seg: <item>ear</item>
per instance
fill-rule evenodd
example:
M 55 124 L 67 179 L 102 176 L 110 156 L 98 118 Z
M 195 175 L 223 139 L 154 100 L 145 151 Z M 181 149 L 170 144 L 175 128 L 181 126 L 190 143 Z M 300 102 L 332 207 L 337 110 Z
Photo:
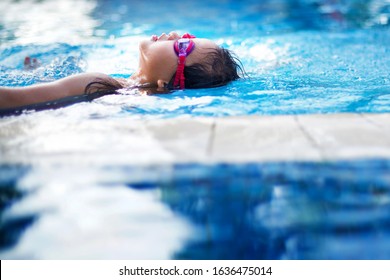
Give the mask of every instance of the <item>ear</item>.
M 158 88 L 165 89 L 168 87 L 169 81 L 164 80 L 160 79 L 157 81 L 157 84 Z

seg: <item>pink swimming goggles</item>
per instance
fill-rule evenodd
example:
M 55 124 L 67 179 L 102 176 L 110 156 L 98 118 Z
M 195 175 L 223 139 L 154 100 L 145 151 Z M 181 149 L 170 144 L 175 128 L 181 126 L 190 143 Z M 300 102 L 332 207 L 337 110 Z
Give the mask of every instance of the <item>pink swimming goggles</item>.
M 185 78 L 184 74 L 185 62 L 187 56 L 192 52 L 195 47 L 195 43 L 190 39 L 196 38 L 195 36 L 188 33 L 186 33 L 179 39 L 174 43 L 174 50 L 179 59 L 178 61 L 178 65 L 175 77 L 173 86 L 176 88 L 184 89 L 185 87 Z

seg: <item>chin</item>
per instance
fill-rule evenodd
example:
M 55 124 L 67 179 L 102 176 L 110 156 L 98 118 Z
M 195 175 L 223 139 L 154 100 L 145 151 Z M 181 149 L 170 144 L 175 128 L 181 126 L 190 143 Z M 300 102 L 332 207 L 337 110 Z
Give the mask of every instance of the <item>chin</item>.
M 149 47 L 150 44 L 154 42 L 148 39 L 143 39 L 145 40 L 141 40 L 139 43 L 139 48 L 141 52 Z

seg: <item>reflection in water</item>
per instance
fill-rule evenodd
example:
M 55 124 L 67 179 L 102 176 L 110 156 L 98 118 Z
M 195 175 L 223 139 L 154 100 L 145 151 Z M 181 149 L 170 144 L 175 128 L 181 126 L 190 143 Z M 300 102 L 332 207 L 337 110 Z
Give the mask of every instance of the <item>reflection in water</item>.
M 360 28 L 368 28 L 389 25 L 390 11 L 390 2 L 386 0 L 266 0 L 225 1 L 221 0 L 203 1 L 185 1 L 173 0 L 166 6 L 166 1 L 160 0 L 154 1 L 152 10 L 147 1 L 136 1 L 128 2 L 120 0 L 116 0 L 114 6 L 111 1 L 98 0 L 96 8 L 93 13 L 94 17 L 101 20 L 96 35 L 107 38 L 134 35 L 159 33 L 174 30 L 186 31 L 187 26 L 192 33 L 212 38 L 218 38 L 222 36 L 234 38 L 238 37 L 247 38 L 258 36 L 273 35 L 300 30 L 340 30 Z M 172 17 L 172 10 L 178 15 L 186 15 Z M 192 10 L 189 15 L 187 10 Z
M 31 0 L 16 1 L 10 0 L 2 0 L 0 3 L 0 9 L 2 13 L 0 20 L 0 26 L 3 25 L 4 29 L 0 29 L 0 42 L 12 42 L 21 45 L 35 43 L 43 44 L 64 42 L 69 43 L 80 43 L 88 41 L 93 34 L 94 29 L 98 23 L 98 19 L 93 19 L 90 15 L 96 6 L 96 1 L 90 0 L 45 0 L 41 1 Z
M 106 167 L 101 169 L 85 168 L 45 168 L 32 170 L 13 187 L 15 193 L 22 191 L 25 195 L 2 212 L 1 233 L 2 258 L 77 259 L 91 258 L 142 259 L 170 258 L 177 259 L 388 259 L 390 250 L 390 162 L 386 160 L 368 160 L 361 161 L 326 163 L 289 163 L 190 165 L 135 167 Z M 7 190 L 1 187 L 2 198 L 6 197 Z
M 0 232 L 0 255 L 2 259 L 169 259 L 175 251 L 179 250 L 190 237 L 194 228 L 179 215 L 175 214 L 164 204 L 159 201 L 159 192 L 157 188 L 140 191 L 129 188 L 118 178 L 127 176 L 125 170 L 94 170 L 90 168 L 64 168 L 49 167 L 32 169 L 23 177 L 19 169 L 19 179 L 10 187 L 14 193 L 22 193 L 15 203 L 13 197 L 8 196 L 6 180 L 0 181 L 0 197 L 8 202 L 1 211 Z M 0 173 L 0 179 L 4 177 L 10 168 L 1 168 Z
M 220 0 L 204 1 L 192 1 L 172 0 L 167 6 L 166 1 L 160 0 L 154 1 L 152 10 L 148 1 L 102 0 L 44 0 L 40 1 L 30 0 L 21 1 L 7 0 L 1 0 L 0 9 L 3 13 L 0 19 L 0 41 L 21 44 L 42 44 L 63 42 L 77 44 L 89 42 L 98 38 L 108 39 L 132 36 L 147 35 L 175 30 L 182 32 L 189 31 L 206 37 L 217 38 L 221 36 L 246 38 L 252 36 L 274 35 L 299 30 L 325 30 L 357 28 L 368 28 L 389 25 L 390 11 L 390 2 L 386 0 L 281 0 L 277 1 L 269 0 L 224 1 Z M 171 17 L 174 10 L 177 16 Z
M 4 211 L 8 208 L 14 203 L 21 199 L 24 195 L 23 191 L 19 190 L 16 185 L 19 179 L 25 175 L 28 169 L 22 166 L 0 165 L 0 248 L 8 248 L 15 245 L 18 240 L 20 235 L 24 230 L 27 227 L 33 222 L 35 218 L 33 214 L 29 213 L 23 217 L 16 218 L 9 220 L 4 220 L 3 215 Z
M 325 164 L 289 163 L 232 165 L 196 166 L 176 166 L 172 181 L 162 186 L 162 198 L 174 211 L 187 217 L 201 229 L 198 241 L 193 242 L 174 256 L 175 258 L 194 259 L 383 259 L 390 258 L 390 233 L 389 229 L 390 191 L 390 161 L 364 161 L 362 162 L 344 162 Z

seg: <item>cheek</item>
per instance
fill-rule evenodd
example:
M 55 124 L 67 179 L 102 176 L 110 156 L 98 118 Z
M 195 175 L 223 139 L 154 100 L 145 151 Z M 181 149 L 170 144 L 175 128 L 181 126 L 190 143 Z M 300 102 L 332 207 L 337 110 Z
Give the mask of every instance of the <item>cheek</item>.
M 140 67 L 142 71 L 149 81 L 153 83 L 159 79 L 170 80 L 176 70 L 177 64 L 177 57 L 173 49 L 173 41 L 157 42 L 145 41 L 141 41 L 139 45 L 140 53 Z
M 158 68 L 161 69 L 165 69 L 168 71 L 175 67 L 177 63 L 177 59 L 176 55 L 173 50 L 173 46 L 165 44 L 165 45 L 161 44 L 161 45 L 156 44 L 149 47 L 147 54 L 147 57 L 152 67 Z

